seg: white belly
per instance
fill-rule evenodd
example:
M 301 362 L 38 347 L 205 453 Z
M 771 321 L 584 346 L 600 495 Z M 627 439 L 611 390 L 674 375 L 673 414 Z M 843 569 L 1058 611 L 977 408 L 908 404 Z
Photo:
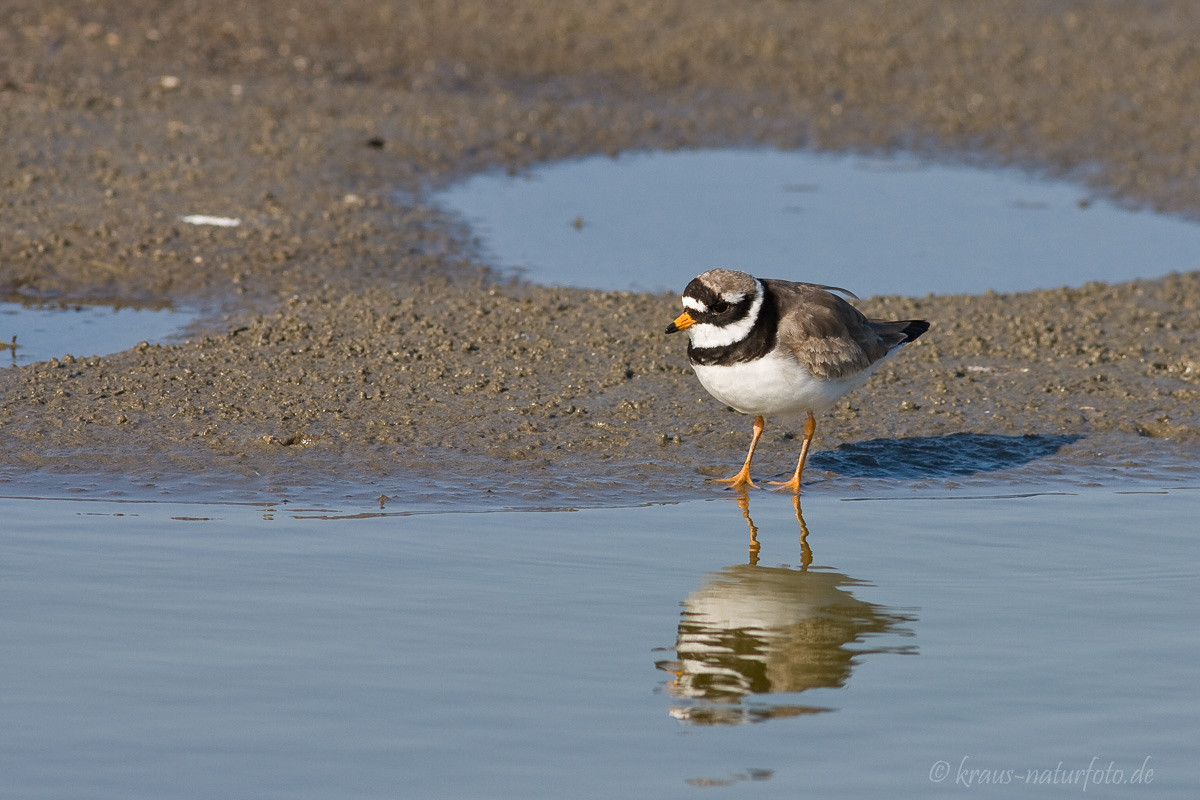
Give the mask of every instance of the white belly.
M 744 413 L 768 416 L 777 415 L 796 415 L 822 412 L 832 407 L 841 396 L 865 384 L 872 368 L 836 379 L 817 379 L 792 358 L 769 356 L 758 360 L 726 366 L 706 365 L 692 365 L 698 378 L 706 390 L 718 400 Z

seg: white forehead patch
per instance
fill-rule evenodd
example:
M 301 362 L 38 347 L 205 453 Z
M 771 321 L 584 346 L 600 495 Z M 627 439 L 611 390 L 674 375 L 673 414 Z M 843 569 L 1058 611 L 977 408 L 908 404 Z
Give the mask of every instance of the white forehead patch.
M 698 300 L 690 296 L 684 295 L 681 299 L 684 308 L 696 311 L 702 313 L 707 312 L 707 306 Z

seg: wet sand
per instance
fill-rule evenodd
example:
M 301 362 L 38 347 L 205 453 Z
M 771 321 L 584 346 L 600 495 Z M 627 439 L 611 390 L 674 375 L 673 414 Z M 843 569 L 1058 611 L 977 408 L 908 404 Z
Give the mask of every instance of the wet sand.
M 1194 112 L 1200 101 L 1200 7 L 1188 2 L 1004 2 L 763 3 L 734 8 L 724 3 L 295 3 L 174 5 L 8 4 L 0 22 L 0 294 L 199 305 L 212 311 L 183 344 L 141 346 L 109 357 L 50 361 L 0 372 L 0 492 L 69 489 L 247 497 L 385 494 L 409 502 L 614 504 L 697 495 L 705 477 L 732 472 L 744 453 L 750 422 L 707 397 L 687 368 L 683 340 L 661 334 L 679 307 L 676 296 L 552 289 L 497 281 L 460 224 L 422 202 L 423 190 L 478 170 L 630 149 L 759 144 L 845 150 L 911 150 L 943 160 L 1014 164 L 1086 183 L 1096 194 L 1200 218 L 1200 156 Z M 1055 442 L 1056 453 L 1028 476 L 1191 475 L 1200 437 L 1200 272 L 1157 280 L 1008 295 L 879 298 L 859 304 L 869 315 L 929 318 L 932 330 L 821 421 L 817 446 L 875 459 L 864 442 L 918 462 L 900 477 L 920 483 L 921 444 L 950 451 L 967 441 L 1015 449 L 998 467 L 1022 465 L 1022 443 Z M 783 473 L 795 462 L 797 422 L 769 426 L 757 474 Z M 185 225 L 188 213 L 238 217 L 238 228 Z M 963 475 L 993 463 L 968 447 L 959 452 Z

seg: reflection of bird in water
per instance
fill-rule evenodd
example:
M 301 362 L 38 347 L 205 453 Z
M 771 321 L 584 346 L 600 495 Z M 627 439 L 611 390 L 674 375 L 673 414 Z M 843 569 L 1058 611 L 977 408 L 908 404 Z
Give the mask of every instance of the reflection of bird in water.
M 854 597 L 850 589 L 863 583 L 840 573 L 808 568 L 812 557 L 806 541 L 808 533 L 796 499 L 797 518 L 801 529 L 802 567 L 758 567 L 757 528 L 749 517 L 748 500 L 738 501 L 751 530 L 750 564 L 730 566 L 716 572 L 684 601 L 675 648 L 677 660 L 656 665 L 676 676 L 665 686 L 668 693 L 689 703 L 672 709 L 672 715 L 696 724 L 731 724 L 831 710 L 826 707 L 774 704 L 741 705 L 747 696 L 846 686 L 857 659 L 872 652 L 913 653 L 914 646 L 855 647 L 866 638 L 887 634 L 912 635 L 903 625 L 915 618 Z
M 738 490 L 738 498 L 737 503 L 748 526 L 749 532 L 749 566 L 757 566 L 760 548 L 760 544 L 757 539 L 758 529 L 751 518 L 749 512 L 749 496 L 744 488 Z M 799 541 L 801 549 L 801 570 L 807 569 L 812 562 L 812 552 L 807 540 L 809 532 L 803 517 L 799 496 L 795 494 L 792 498 L 792 503 L 800 531 Z

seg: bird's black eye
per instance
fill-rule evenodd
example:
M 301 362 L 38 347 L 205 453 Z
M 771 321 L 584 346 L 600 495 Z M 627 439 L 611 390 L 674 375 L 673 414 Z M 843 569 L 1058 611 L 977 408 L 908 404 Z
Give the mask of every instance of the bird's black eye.
M 730 304 L 722 299 L 712 305 L 711 312 L 719 315 L 728 312 L 730 308 Z

